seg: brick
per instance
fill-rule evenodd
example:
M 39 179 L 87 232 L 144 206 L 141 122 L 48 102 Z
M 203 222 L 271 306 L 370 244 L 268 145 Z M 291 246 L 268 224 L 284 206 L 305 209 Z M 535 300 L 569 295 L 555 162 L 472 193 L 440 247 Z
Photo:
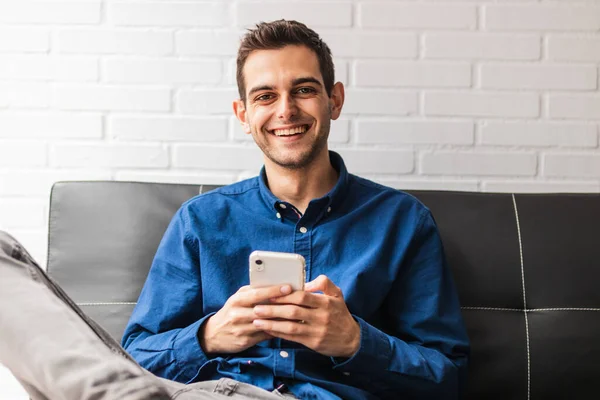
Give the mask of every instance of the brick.
M 167 27 L 176 26 L 197 26 L 218 27 L 227 24 L 227 5 L 222 2 L 205 2 L 201 3 L 179 2 L 175 1 L 163 2 L 144 1 L 135 3 L 117 2 L 109 3 L 107 12 L 108 22 L 115 25 L 134 26 L 163 26 Z
M 133 88 L 127 87 L 88 85 L 61 85 L 54 88 L 54 106 L 60 109 L 73 110 L 115 110 L 138 111 L 170 111 L 170 90 L 166 89 Z
M 403 120 L 358 120 L 356 124 L 357 128 L 357 143 L 374 144 L 443 144 L 472 145 L 474 141 L 474 127 L 472 122 L 464 121 L 425 121 Z
M 593 62 L 600 63 L 600 37 L 597 36 L 591 37 L 569 36 L 549 35 L 547 39 L 548 53 L 549 59 L 554 60 Z
M 442 33 L 424 33 L 424 57 L 434 59 L 464 59 L 483 60 L 487 59 L 496 60 L 538 60 L 541 55 L 541 39 L 539 35 L 492 34 L 482 33 L 446 32 Z
M 57 37 L 58 51 L 65 53 L 92 54 L 116 54 L 139 55 L 151 55 L 160 56 L 172 54 L 173 50 L 173 36 L 171 32 L 162 32 L 128 29 L 66 29 L 58 31 Z
M 418 54 L 418 36 L 413 33 L 405 33 L 387 32 L 383 33 L 375 32 L 347 30 L 343 31 L 338 30 L 334 31 L 320 32 L 324 40 L 330 48 L 334 57 L 369 58 L 416 58 Z
M 214 185 L 226 185 L 236 182 L 235 174 L 231 174 L 216 172 L 211 174 L 207 173 L 176 171 L 163 172 L 129 171 L 119 171 L 116 176 L 116 180 L 121 181 L 146 182 L 173 183 L 183 184 Z
M 486 29 L 497 30 L 555 30 L 582 31 L 589 30 L 594 31 L 600 29 L 600 7 L 596 7 L 588 5 L 537 5 L 485 5 L 483 23 Z
M 481 87 L 486 88 L 509 89 L 548 89 L 571 90 L 594 90 L 597 86 L 597 68 L 593 66 L 569 65 L 526 65 L 504 64 L 485 64 L 480 66 L 480 73 Z
M 235 17 L 236 25 L 240 27 L 249 27 L 261 21 L 268 21 L 282 19 L 291 19 L 301 21 L 312 28 L 329 27 L 350 27 L 352 24 L 352 3 L 348 2 L 332 2 L 322 1 L 309 3 L 309 4 L 298 2 L 261 1 L 259 6 L 254 2 L 240 2 L 235 5 Z
M 543 175 L 553 177 L 595 178 L 600 178 L 600 155 L 596 154 L 545 154 L 543 158 Z
M 418 110 L 417 94 L 413 92 L 406 92 L 383 90 L 349 89 L 346 92 L 345 102 L 343 112 L 347 114 L 396 115 L 403 115 L 416 114 Z
M 233 102 L 239 97 L 236 89 L 230 88 L 224 88 L 220 89 L 184 90 L 179 91 L 176 97 L 177 110 L 184 113 L 199 114 L 225 114 L 230 115 L 233 111 Z
M 591 95 L 583 94 L 579 95 L 563 94 L 557 94 L 555 95 L 550 95 L 548 101 L 549 114 L 551 118 L 593 119 L 600 119 L 600 95 L 595 94 Z
M 488 145 L 513 146 L 541 146 L 584 147 L 596 147 L 598 144 L 597 129 L 595 125 L 582 123 L 542 122 L 511 122 L 489 121 L 482 124 L 481 135 L 481 144 Z
M 178 54 L 192 56 L 236 56 L 239 44 L 244 31 L 222 31 L 206 30 L 204 31 L 180 31 L 175 34 L 176 46 L 176 51 Z
M 50 47 L 50 38 L 49 31 L 45 29 L 13 27 L 8 28 L 0 28 L 0 52 L 47 52 Z
M 0 57 L 0 79 L 15 80 L 24 80 L 63 81 L 93 81 L 97 80 L 99 76 L 97 60 L 93 58 L 81 57 L 57 57 L 45 55 L 5 55 Z
M 54 167 L 89 167 L 148 168 L 164 168 L 168 166 L 169 162 L 168 153 L 164 146 L 159 145 L 141 144 L 132 145 L 128 144 L 115 144 L 97 143 L 95 144 L 54 144 L 51 149 L 51 165 Z
M 99 70 L 98 61 L 96 58 L 82 57 L 56 57 L 52 62 L 53 80 L 58 81 L 86 82 L 97 81 L 99 78 Z
M 45 226 L 46 216 L 46 200 L 14 199 L 0 199 L 0 229 L 7 229 L 18 228 L 22 229 L 41 228 Z
M 422 154 L 421 161 L 421 171 L 423 174 L 442 175 L 464 175 L 471 176 L 476 175 L 525 176 L 532 176 L 536 174 L 537 168 L 537 158 L 535 154 L 525 153 L 517 153 L 481 152 L 475 153 L 471 152 L 443 151 L 438 152 Z
M 101 17 L 101 2 L 59 1 L 33 1 L 21 0 L 19 1 L 5 1 L 0 3 L 0 22 L 9 23 L 22 23 L 26 24 L 30 23 L 51 24 L 95 24 L 100 23 Z
M 102 138 L 102 117 L 99 115 L 81 114 L 46 113 L 32 112 L 27 113 L 23 112 L 14 112 L 10 113 L 0 113 L 0 138 L 84 138 Z
M 28 83 L 15 82 L 11 83 L 0 83 L 0 108 L 2 104 L 17 108 L 48 108 L 51 102 L 51 87 L 46 83 Z
M 414 168 L 414 155 L 412 151 L 402 150 L 382 150 L 336 148 L 332 148 L 341 154 L 348 168 L 349 172 L 357 174 L 407 174 L 413 172 Z
M 0 173 L 0 196 L 25 196 L 49 198 L 51 187 L 55 182 L 73 180 L 112 180 L 111 172 L 107 170 L 85 170 L 81 169 L 73 170 L 57 170 L 21 169 L 2 173 Z
M 525 93 L 478 93 L 456 92 L 430 92 L 425 94 L 424 105 L 426 115 L 459 116 L 480 116 L 513 117 L 537 117 L 540 111 L 539 96 L 535 94 Z
M 250 169 L 255 170 L 260 169 L 263 163 L 262 153 L 257 146 L 249 147 L 218 146 L 196 145 L 175 145 L 173 149 L 173 166 L 179 168 L 196 168 L 206 170 L 221 170 L 226 171 Z
M 221 61 L 216 60 L 187 61 L 176 59 L 116 59 L 112 58 L 105 61 L 105 78 L 107 82 L 130 83 L 180 84 L 216 84 L 221 81 L 222 69 Z
M 0 141 L 0 167 L 38 167 L 45 166 L 47 162 L 47 148 L 45 143 L 17 141 Z
M 482 188 L 484 192 L 517 193 L 589 193 L 600 192 L 600 183 L 596 182 L 573 182 L 551 181 L 482 181 Z
M 423 4 L 405 4 L 371 2 L 367 3 L 359 3 L 358 20 L 359 26 L 366 28 L 398 28 L 415 29 L 419 28 L 434 29 L 475 29 L 477 26 L 477 11 L 475 6 L 467 5 Z
M 204 117 L 200 118 L 196 117 L 173 116 L 111 116 L 108 121 L 108 130 L 110 137 L 122 140 L 174 141 L 206 141 L 210 142 L 219 141 L 225 141 L 227 137 L 227 118 Z
M 404 87 L 471 87 L 471 64 L 461 63 L 416 62 L 374 61 L 356 61 L 354 70 L 355 86 L 362 86 L 387 87 L 393 86 Z
M 407 179 L 387 178 L 383 179 L 374 177 L 373 180 L 386 186 L 405 191 L 420 190 L 435 190 L 458 191 L 468 191 L 475 192 L 479 191 L 479 184 L 477 180 L 453 180 L 449 179 L 445 180 L 435 179 Z

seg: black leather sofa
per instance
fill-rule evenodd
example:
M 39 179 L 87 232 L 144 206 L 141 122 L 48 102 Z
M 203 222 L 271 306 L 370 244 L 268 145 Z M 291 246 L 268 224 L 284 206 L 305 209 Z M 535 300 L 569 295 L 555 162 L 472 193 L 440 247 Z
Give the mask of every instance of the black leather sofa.
M 439 225 L 447 256 L 456 281 L 472 346 L 467 399 L 592 399 L 600 397 L 600 309 L 600 194 L 508 194 L 420 191 L 412 193 L 431 209 Z M 49 228 L 48 270 L 83 309 L 119 340 L 143 284 L 156 248 L 170 219 L 183 201 L 215 187 L 194 185 L 111 182 L 68 182 L 56 184 L 52 189 Z

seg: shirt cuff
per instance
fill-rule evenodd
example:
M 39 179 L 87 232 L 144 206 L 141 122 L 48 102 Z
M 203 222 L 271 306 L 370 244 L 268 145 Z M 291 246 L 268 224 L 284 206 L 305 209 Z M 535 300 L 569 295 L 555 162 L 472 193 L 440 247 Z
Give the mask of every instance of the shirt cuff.
M 351 358 L 331 358 L 334 365 L 333 369 L 341 369 L 348 372 L 353 371 L 370 371 L 387 370 L 390 362 L 391 346 L 387 334 L 374 327 L 353 314 L 354 319 L 358 322 L 360 329 L 360 343 L 358 351 Z
M 180 330 L 174 340 L 174 346 L 175 361 L 179 368 L 181 375 L 185 376 L 188 382 L 193 380 L 202 366 L 209 361 L 209 357 L 203 350 L 198 340 L 198 333 L 202 325 L 215 313 L 211 313 L 192 324 Z

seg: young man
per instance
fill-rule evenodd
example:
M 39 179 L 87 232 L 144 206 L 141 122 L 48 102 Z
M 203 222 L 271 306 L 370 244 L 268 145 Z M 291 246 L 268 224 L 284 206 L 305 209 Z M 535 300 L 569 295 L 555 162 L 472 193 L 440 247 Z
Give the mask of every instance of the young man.
M 234 111 L 246 133 L 251 134 L 264 154 L 264 168 L 258 177 L 215 190 L 185 202 L 174 217 L 158 249 L 147 280 L 123 337 L 123 346 L 140 365 L 161 378 L 146 373 L 123 356 L 100 354 L 78 364 L 97 387 L 109 387 L 105 393 L 120 393 L 114 398 L 161 398 L 217 398 L 207 389 L 242 398 L 373 399 L 419 398 L 450 399 L 459 397 L 467 361 L 468 343 L 455 290 L 445 260 L 437 229 L 429 210 L 411 196 L 349 174 L 339 154 L 328 151 L 327 142 L 331 120 L 339 118 L 344 101 L 344 85 L 335 82 L 330 50 L 314 31 L 293 20 L 259 24 L 244 37 L 238 55 L 237 76 L 240 99 L 234 102 Z M 293 293 L 288 285 L 260 288 L 248 287 L 248 255 L 256 249 L 302 254 L 306 260 L 306 290 Z M 15 257 L 5 263 L 11 271 L 30 269 L 41 275 L 31 262 L 15 261 Z M 48 386 L 23 373 L 15 375 L 42 394 Z M 74 318 L 71 331 L 85 330 L 82 321 Z M 107 344 L 117 353 L 122 350 L 105 338 Z M 108 347 L 88 338 L 91 346 Z M 94 352 L 79 347 L 77 354 Z
M 330 50 L 314 31 L 292 20 L 260 24 L 242 40 L 237 61 L 237 78 L 240 99 L 233 103 L 234 111 L 245 132 L 251 135 L 264 154 L 264 167 L 259 176 L 191 199 L 179 209 L 164 237 L 123 338 L 123 345 L 142 366 L 162 377 L 185 383 L 228 377 L 269 390 L 280 388 L 302 398 L 339 398 L 349 399 L 414 397 L 455 398 L 467 356 L 467 340 L 454 287 L 447 269 L 437 229 L 429 211 L 411 196 L 349 174 L 340 156 L 328 150 L 327 141 L 331 121 L 339 118 L 344 101 L 344 84 L 335 82 Z M 307 285 L 304 291 L 290 293 L 290 287 L 248 288 L 248 257 L 254 249 L 302 254 L 306 260 Z

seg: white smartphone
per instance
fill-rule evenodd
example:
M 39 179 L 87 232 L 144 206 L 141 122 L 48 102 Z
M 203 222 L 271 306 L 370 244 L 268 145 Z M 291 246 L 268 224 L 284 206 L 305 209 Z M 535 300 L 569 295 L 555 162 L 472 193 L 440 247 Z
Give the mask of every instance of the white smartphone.
M 255 251 L 250 254 L 249 261 L 250 286 L 255 287 L 261 287 L 286 284 L 291 285 L 293 291 L 303 290 L 305 279 L 305 260 L 303 256 L 298 254 L 266 251 Z

